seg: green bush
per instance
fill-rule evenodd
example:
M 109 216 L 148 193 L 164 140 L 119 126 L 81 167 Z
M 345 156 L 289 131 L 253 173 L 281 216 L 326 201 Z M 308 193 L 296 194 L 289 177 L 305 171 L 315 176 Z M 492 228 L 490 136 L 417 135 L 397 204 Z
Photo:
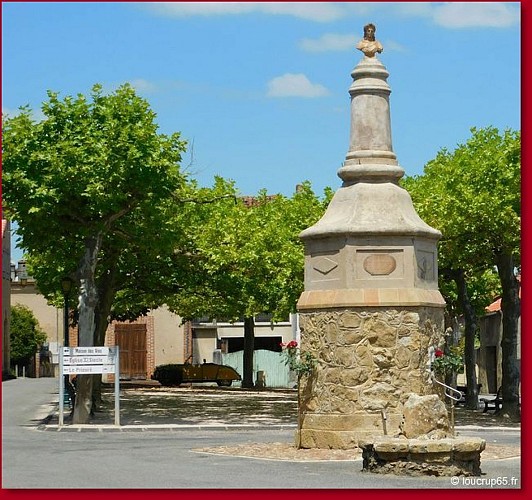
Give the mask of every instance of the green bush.
M 39 327 L 38 321 L 31 310 L 26 306 L 17 304 L 11 307 L 10 338 L 10 356 L 12 365 L 28 363 L 46 341 L 47 339 L 46 333 Z

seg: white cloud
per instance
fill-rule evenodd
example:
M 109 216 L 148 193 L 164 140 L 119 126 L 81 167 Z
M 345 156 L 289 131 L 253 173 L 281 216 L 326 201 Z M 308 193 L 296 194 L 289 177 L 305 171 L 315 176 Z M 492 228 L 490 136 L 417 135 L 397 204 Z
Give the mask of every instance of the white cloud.
M 310 39 L 306 38 L 301 40 L 299 43 L 300 48 L 306 51 L 311 52 L 344 51 L 354 49 L 355 45 L 358 40 L 356 35 L 348 34 L 349 35 L 333 34 L 329 33 L 324 35 L 317 39 Z
M 274 78 L 268 82 L 268 86 L 267 97 L 296 97 L 313 98 L 325 96 L 329 94 L 329 91 L 322 85 L 313 83 L 303 74 L 297 74 L 288 73 Z
M 398 15 L 404 18 L 424 17 L 441 26 L 452 29 L 472 27 L 508 27 L 518 25 L 520 21 L 520 12 L 518 2 L 412 2 L 148 2 L 141 4 L 143 8 L 160 15 L 171 17 L 238 15 L 256 13 L 268 15 L 285 15 L 320 22 L 329 22 L 348 17 L 370 16 L 376 13 L 380 15 Z
M 392 40 L 384 40 L 386 41 L 382 41 L 382 44 L 385 52 L 408 52 L 408 49 L 404 46 L 399 43 Z
M 476 3 L 451 2 L 440 5 L 434 6 L 433 19 L 435 23 L 448 28 L 489 27 L 508 27 L 518 24 L 520 19 L 520 15 L 518 7 L 499 2 L 488 3 L 480 2 Z
M 355 51 L 357 43 L 362 37 L 350 34 L 345 35 L 337 34 L 325 34 L 317 39 L 309 39 L 307 38 L 300 40 L 299 45 L 300 49 L 308 52 L 312 52 L 316 53 L 320 52 L 339 51 Z M 388 52 L 405 52 L 406 50 L 404 46 L 392 40 L 383 41 L 384 50 Z
M 2 115 L 4 115 L 11 118 L 20 114 L 20 109 L 15 110 L 13 109 L 2 107 Z
M 129 82 L 131 86 L 139 92 L 144 92 L 148 93 L 156 91 L 157 89 L 156 85 L 146 80 L 139 78 L 133 80 Z
M 520 21 L 520 10 L 518 2 L 460 2 L 354 2 L 347 4 L 349 12 L 358 16 L 370 16 L 376 13 L 383 15 L 387 14 L 409 18 L 423 17 L 429 19 L 435 24 L 449 29 L 468 28 L 505 28 L 518 25 Z
M 21 108 L 14 109 L 12 108 L 2 107 L 2 115 L 7 118 L 13 118 L 21 114 Z M 43 113 L 41 109 L 34 109 L 30 108 L 30 117 L 33 121 L 39 122 L 45 119 L 45 115 Z
M 173 17 L 186 17 L 200 15 L 204 16 L 223 15 L 234 15 L 256 13 L 279 15 L 287 15 L 314 21 L 326 22 L 335 20 L 345 16 L 345 10 L 342 4 L 325 2 L 151 2 L 144 6 L 152 11 L 162 15 Z

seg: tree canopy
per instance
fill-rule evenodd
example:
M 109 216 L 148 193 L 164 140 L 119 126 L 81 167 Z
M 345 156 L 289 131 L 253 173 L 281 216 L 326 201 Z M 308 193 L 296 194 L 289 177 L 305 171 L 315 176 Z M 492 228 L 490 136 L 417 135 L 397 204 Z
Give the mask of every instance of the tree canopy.
M 468 376 L 468 392 L 474 385 L 474 339 L 477 328 L 477 317 L 498 293 L 502 290 L 503 332 L 502 338 L 503 368 L 503 391 L 508 411 L 513 416 L 518 415 L 518 393 L 519 375 L 516 363 L 518 326 L 520 311 L 519 284 L 517 277 L 521 262 L 520 242 L 521 238 L 521 136 L 519 131 L 507 130 L 502 133 L 492 127 L 481 129 L 472 128 L 470 138 L 451 152 L 445 149 L 441 150 L 434 159 L 426 165 L 422 176 L 404 179 L 403 185 L 411 194 L 416 208 L 423 219 L 443 233 L 439 257 L 441 288 L 447 297 L 458 299 L 451 303 L 457 306 L 457 312 L 466 315 L 466 372 Z M 498 284 L 493 280 L 493 270 L 498 272 Z
M 296 303 L 303 289 L 304 250 L 298 234 L 322 216 L 331 194 L 326 191 L 324 200 L 320 200 L 312 191 L 309 183 L 302 184 L 291 198 L 279 194 L 270 196 L 264 191 L 255 197 L 237 197 L 232 185 L 218 178 L 216 190 L 225 195 L 216 203 L 196 206 L 190 216 L 192 232 L 189 237 L 194 243 L 193 259 L 195 267 L 193 274 L 197 283 L 170 298 L 168 304 L 181 315 L 187 318 L 202 316 L 233 321 L 244 319 L 244 340 L 243 387 L 253 387 L 252 372 L 254 344 L 254 317 L 261 313 L 271 315 L 273 322 L 285 319 L 290 312 L 295 312 Z
M 79 267 L 88 241 L 100 235 L 107 254 L 126 248 L 134 241 L 138 245 L 146 241 L 138 236 L 151 229 L 148 235 L 161 234 L 161 202 L 169 198 L 186 181 L 178 166 L 186 144 L 177 133 L 169 136 L 158 133 L 154 114 L 146 101 L 137 96 L 128 84 L 105 96 L 100 85 L 95 85 L 89 98 L 81 94 L 74 98 L 70 96 L 60 99 L 58 93 L 48 92 L 48 100 L 42 106 L 43 120 L 36 121 L 28 107 L 21 108 L 21 113 L 13 117 L 3 117 L 3 196 L 11 218 L 18 222 L 21 244 L 33 259 L 32 271 L 44 295 L 50 299 L 60 288 L 60 279 L 65 275 L 75 274 Z M 144 222 L 139 232 L 139 221 Z
M 186 145 L 178 133 L 167 135 L 158 133 L 154 111 L 128 84 L 105 95 L 100 85 L 95 85 L 89 97 L 82 95 L 61 97 L 52 91 L 42 107 L 43 120 L 36 120 L 27 106 L 17 116 L 3 118 L 4 199 L 10 215 L 19 225 L 20 245 L 27 250 L 30 269 L 45 297 L 59 305 L 61 277 L 72 276 L 77 287 L 70 300 L 79 295 L 77 313 L 80 345 L 102 345 L 109 318 L 131 319 L 165 303 L 185 319 L 201 315 L 236 318 L 266 312 L 279 319 L 292 310 L 302 289 L 303 252 L 297 234 L 320 217 L 324 207 L 306 183 L 291 199 L 278 195 L 271 198 L 262 192 L 249 207 L 231 182 L 218 178 L 212 188 L 200 188 L 183 174 L 179 164 Z M 88 416 L 90 404 L 86 395 L 76 400 L 76 407 L 85 404 Z M 83 393 L 83 380 L 81 376 L 77 388 Z
M 138 96 L 130 85 L 125 84 L 110 94 L 104 94 L 100 85 L 95 85 L 89 97 L 82 95 L 60 99 L 57 93 L 48 91 L 48 100 L 42 104 L 43 120 L 35 120 L 30 109 L 24 106 L 15 117 L 3 117 L 3 169 L 4 199 L 11 218 L 18 222 L 21 246 L 28 250 L 32 275 L 36 278 L 40 290 L 48 299 L 58 295 L 62 276 L 70 276 L 79 286 L 78 328 L 80 345 L 102 345 L 116 291 L 132 283 L 128 280 L 145 264 L 151 266 L 160 254 L 168 253 L 174 243 L 165 218 L 168 203 L 187 181 L 180 169 L 180 163 L 185 144 L 178 133 L 167 135 L 159 133 L 154 114 L 147 102 Z M 82 396 L 77 398 L 73 417 L 78 424 L 86 422 L 90 413 L 92 387 L 89 377 L 79 377 L 78 389 Z M 138 259 L 142 252 L 153 259 Z M 133 300 L 135 307 L 143 305 Z
M 215 189 L 219 201 L 187 208 L 191 213 L 186 215 L 189 225 L 191 245 L 198 293 L 189 293 L 194 287 L 169 299 L 169 305 L 185 317 L 205 316 L 235 320 L 263 313 L 272 314 L 274 321 L 286 318 L 290 312 L 294 312 L 297 300 L 303 289 L 304 251 L 298 236 L 301 231 L 314 223 L 321 217 L 330 198 L 330 193 L 326 192 L 323 200 L 316 196 L 308 183 L 302 184 L 291 198 L 278 194 L 272 196 L 263 191 L 255 197 L 239 197 L 232 183 L 217 178 Z

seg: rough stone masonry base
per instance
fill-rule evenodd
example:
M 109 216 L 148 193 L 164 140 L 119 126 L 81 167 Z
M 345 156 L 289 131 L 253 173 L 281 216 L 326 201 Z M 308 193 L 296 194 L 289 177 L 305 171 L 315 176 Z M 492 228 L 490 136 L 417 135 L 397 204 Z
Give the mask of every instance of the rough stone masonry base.
M 481 475 L 480 462 L 480 454 L 485 448 L 485 440 L 478 438 L 453 438 L 434 440 L 391 438 L 382 437 L 374 440 L 360 441 L 359 445 L 362 450 L 363 464 L 363 470 L 378 473 L 392 473 L 400 475 L 477 476 Z
M 300 385 L 300 446 L 304 448 L 325 448 L 342 449 L 357 448 L 359 440 L 373 436 L 394 435 L 399 434 L 403 411 L 403 406 L 410 394 L 427 395 L 437 392 L 433 386 L 427 366 L 429 346 L 439 345 L 443 331 L 443 310 L 439 307 L 414 307 L 410 308 L 359 308 L 331 309 L 300 313 L 301 343 L 301 352 L 310 352 L 319 363 L 310 376 L 302 377 Z

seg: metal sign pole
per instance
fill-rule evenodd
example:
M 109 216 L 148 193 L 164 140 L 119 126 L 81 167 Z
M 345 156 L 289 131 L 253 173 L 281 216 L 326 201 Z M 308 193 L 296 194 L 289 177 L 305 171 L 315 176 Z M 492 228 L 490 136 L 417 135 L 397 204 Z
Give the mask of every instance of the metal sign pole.
M 59 421 L 58 423 L 59 427 L 63 427 L 64 407 L 64 382 L 63 367 L 63 363 L 64 349 L 60 347 L 59 352 Z
M 115 425 L 120 427 L 120 403 L 119 382 L 119 378 L 120 374 L 119 367 L 119 347 L 118 344 L 115 348 L 116 352 L 115 353 L 115 395 L 114 393 L 115 401 Z

